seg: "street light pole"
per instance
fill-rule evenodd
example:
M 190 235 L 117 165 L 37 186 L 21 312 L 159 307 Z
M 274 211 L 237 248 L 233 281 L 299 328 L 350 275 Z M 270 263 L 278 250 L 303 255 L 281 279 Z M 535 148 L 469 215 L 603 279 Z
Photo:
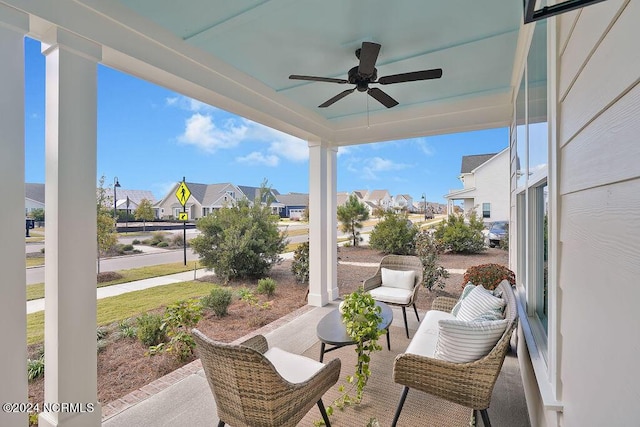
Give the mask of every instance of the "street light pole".
M 120 187 L 121 187 L 117 177 L 114 177 L 114 220 L 117 225 L 117 196 L 116 189 Z
M 425 193 L 423 193 L 421 199 L 422 197 L 423 214 L 425 222 L 427 220 L 426 207 L 426 197 Z

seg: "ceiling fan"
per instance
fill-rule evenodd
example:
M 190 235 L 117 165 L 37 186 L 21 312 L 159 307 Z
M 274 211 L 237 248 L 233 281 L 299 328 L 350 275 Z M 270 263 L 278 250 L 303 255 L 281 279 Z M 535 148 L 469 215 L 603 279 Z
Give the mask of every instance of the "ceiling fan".
M 399 104 L 397 101 L 379 88 L 370 88 L 369 84 L 379 84 L 384 85 L 407 82 L 442 78 L 442 69 L 440 68 L 390 75 L 377 78 L 377 70 L 375 66 L 381 46 L 380 44 L 369 42 L 363 42 L 361 48 L 356 49 L 355 54 L 359 61 L 359 65 L 350 69 L 348 73 L 348 79 L 329 78 L 313 76 L 297 75 L 290 75 L 289 79 L 347 84 L 348 83 L 357 85 L 354 88 L 346 90 L 331 98 L 320 105 L 319 108 L 326 108 L 355 91 L 366 92 L 372 97 L 389 109 Z

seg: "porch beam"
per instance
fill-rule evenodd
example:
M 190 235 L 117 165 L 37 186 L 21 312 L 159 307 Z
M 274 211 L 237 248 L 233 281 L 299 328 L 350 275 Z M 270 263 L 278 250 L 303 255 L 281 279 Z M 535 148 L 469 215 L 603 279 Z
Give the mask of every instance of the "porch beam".
M 0 170 L 0 192 L 3 198 L 3 207 L 0 211 L 0 223 L 3 231 L 0 249 L 0 270 L 2 274 L 2 283 L 0 287 L 0 338 L 3 349 L 0 353 L 0 403 L 27 403 L 28 393 L 26 366 L 27 353 L 26 332 L 26 270 L 24 250 L 25 240 L 25 196 L 24 99 L 24 36 L 28 30 L 28 16 L 13 9 L 0 4 L 0 88 Z M 0 426 L 27 425 L 27 414 L 23 411 L 15 413 L 2 410 L 0 414 Z
M 45 160 L 46 167 L 45 194 L 47 214 L 45 221 L 45 250 L 47 257 L 45 269 L 45 362 L 47 371 L 45 381 L 45 401 L 49 403 L 71 403 L 80 405 L 77 410 L 65 412 L 42 412 L 39 417 L 39 426 L 56 426 L 60 427 L 99 426 L 101 422 L 101 410 L 97 400 L 96 283 L 96 239 L 97 63 L 101 58 L 101 47 L 62 29 L 53 28 L 43 40 L 42 52 L 46 57 L 46 81 Z

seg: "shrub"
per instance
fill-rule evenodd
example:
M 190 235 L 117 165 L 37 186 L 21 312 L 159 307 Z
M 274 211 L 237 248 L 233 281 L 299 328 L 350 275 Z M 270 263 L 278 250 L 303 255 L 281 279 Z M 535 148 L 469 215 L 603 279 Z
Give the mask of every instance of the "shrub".
M 407 255 L 414 253 L 414 238 L 419 230 L 410 222 L 405 214 L 397 214 L 393 212 L 386 212 L 383 219 L 375 226 L 370 235 L 369 245 L 373 248 L 381 251 L 387 254 Z
M 45 364 L 44 359 L 44 353 L 35 359 L 27 359 L 27 366 L 28 380 L 31 381 L 39 377 L 44 375 Z
M 121 249 L 126 252 L 133 251 L 134 248 L 132 244 L 124 244 Z
M 136 328 L 130 323 L 129 319 L 125 319 L 118 322 L 118 329 L 120 333 L 121 336 L 127 338 L 131 338 L 136 337 Z
M 494 290 L 499 285 L 502 280 L 508 280 L 511 285 L 515 285 L 515 273 L 503 265 L 492 263 L 469 267 L 464 275 L 464 280 L 463 287 L 469 282 L 476 285 L 480 285 L 489 290 Z
M 137 337 L 145 346 L 154 346 L 166 341 L 166 332 L 162 327 L 163 321 L 163 317 L 158 314 L 144 313 L 136 319 L 137 327 Z
M 276 281 L 271 278 L 263 278 L 258 281 L 257 290 L 258 293 L 266 295 L 270 297 L 275 294 L 276 286 Z
M 96 331 L 97 339 L 98 340 L 103 340 L 108 334 L 108 329 L 105 327 L 97 327 Z
M 172 246 L 177 246 L 182 247 L 184 244 L 184 236 L 179 234 L 176 234 L 171 237 L 170 242 Z
M 228 315 L 228 308 L 232 301 L 233 293 L 228 288 L 216 287 L 211 290 L 210 294 L 202 298 L 201 302 L 204 307 L 213 311 L 217 317 L 222 317 Z
M 291 267 L 291 271 L 299 282 L 304 283 L 309 283 L 309 242 L 304 242 L 297 247 L 294 252 L 294 255 Z
M 448 271 L 442 266 L 438 264 L 438 258 L 439 248 L 433 233 L 427 230 L 422 230 L 416 235 L 415 242 L 415 252 L 422 262 L 423 270 L 423 284 L 427 289 L 432 290 L 435 285 L 442 289 L 445 287 L 445 279 L 449 277 Z
M 181 361 L 185 361 L 192 355 L 196 344 L 190 332 L 192 328 L 196 326 L 202 316 L 202 306 L 199 301 L 191 300 L 182 300 L 168 306 L 162 319 L 162 324 L 161 328 L 171 340 L 167 343 L 161 343 L 155 346 L 151 346 L 149 350 L 150 354 L 155 354 L 164 351 L 174 353 L 177 358 Z
M 155 246 L 163 248 L 165 247 L 168 247 L 169 245 L 169 243 L 164 241 L 162 242 L 160 242 Z
M 278 228 L 278 217 L 272 214 L 269 204 L 254 203 L 250 206 L 247 200 L 240 200 L 237 205 L 216 209 L 212 214 L 198 220 L 197 227 L 202 233 L 189 242 L 194 251 L 200 256 L 200 261 L 202 265 L 215 271 L 216 275 L 226 281 L 232 278 L 256 278 L 265 277 L 272 267 L 281 261 L 280 254 L 286 247 L 285 236 L 281 234 Z
M 457 253 L 477 253 L 486 250 L 484 238 L 482 232 L 484 225 L 480 219 L 474 214 L 470 216 L 468 223 L 465 223 L 464 217 L 460 215 L 451 214 L 446 221 L 441 222 L 436 226 L 435 235 L 439 245 L 445 250 Z
M 132 242 L 133 245 L 138 245 L 142 242 L 138 239 L 134 239 Z

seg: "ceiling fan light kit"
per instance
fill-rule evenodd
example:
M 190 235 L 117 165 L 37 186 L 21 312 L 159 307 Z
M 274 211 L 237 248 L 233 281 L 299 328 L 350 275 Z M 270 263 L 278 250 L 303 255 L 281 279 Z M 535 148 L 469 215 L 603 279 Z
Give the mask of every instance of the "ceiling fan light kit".
M 348 79 L 327 78 L 315 76 L 297 75 L 290 75 L 288 79 L 345 84 L 354 84 L 355 87 L 343 91 L 319 105 L 319 108 L 326 108 L 357 90 L 360 92 L 367 92 L 369 96 L 375 99 L 387 108 L 391 108 L 398 105 L 398 101 L 379 88 L 370 88 L 369 84 L 379 84 L 384 85 L 442 78 L 442 72 L 441 68 L 396 74 L 382 77 L 378 79 L 375 66 L 381 46 L 380 44 L 369 42 L 363 42 L 361 48 L 356 49 L 355 54 L 359 61 L 359 65 L 352 68 L 348 71 Z

